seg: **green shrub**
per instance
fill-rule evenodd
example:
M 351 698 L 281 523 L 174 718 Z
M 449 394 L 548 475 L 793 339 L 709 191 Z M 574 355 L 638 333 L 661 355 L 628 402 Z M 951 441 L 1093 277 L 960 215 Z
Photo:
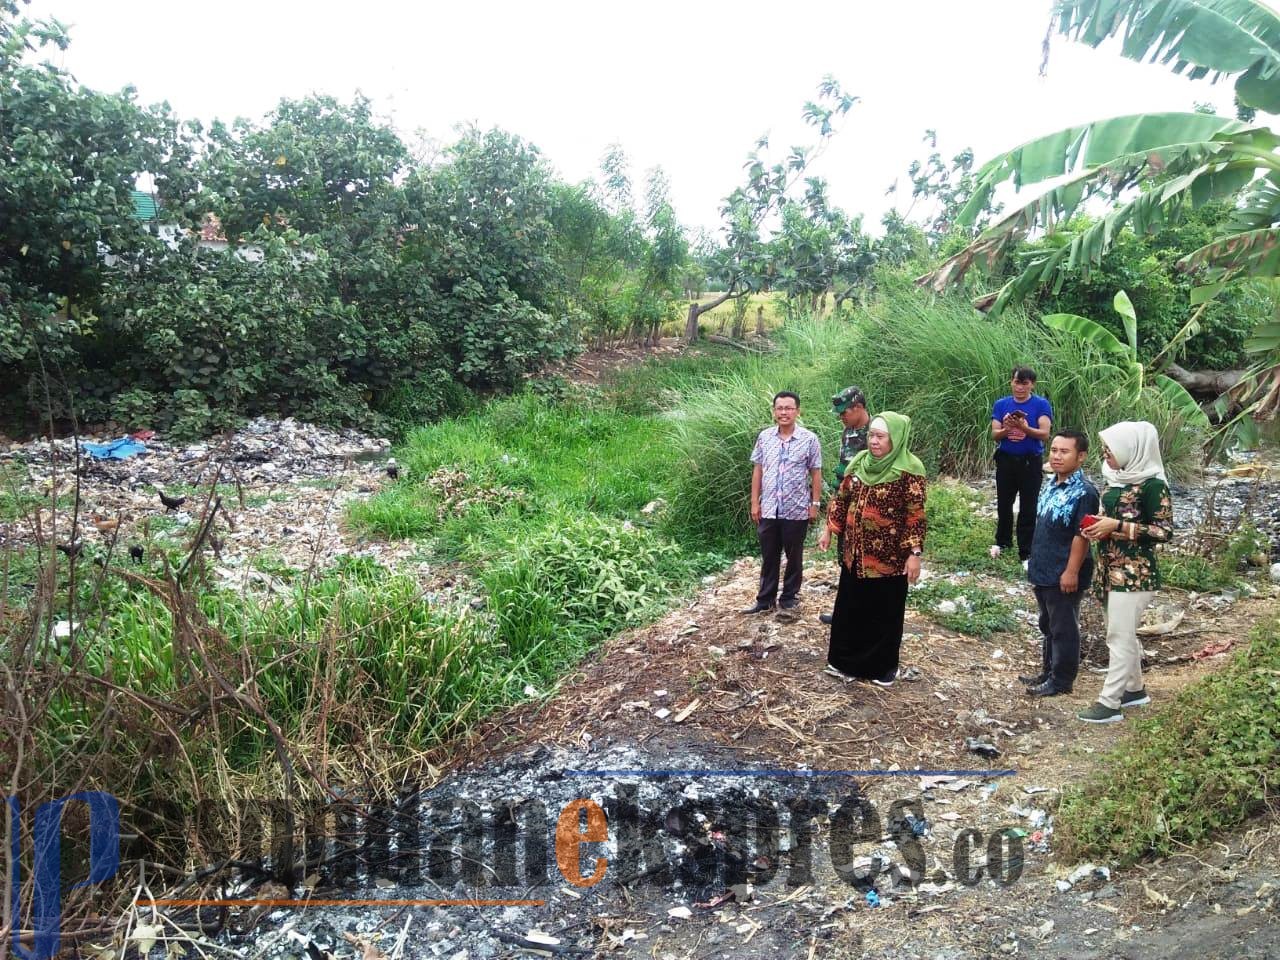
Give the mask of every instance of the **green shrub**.
M 173 392 L 171 403 L 172 419 L 167 432 L 172 440 L 180 442 L 197 440 L 205 436 L 209 429 L 211 421 L 211 412 L 204 394 L 197 390 L 181 389 Z
M 928 484 L 926 500 L 927 525 L 925 561 L 948 569 L 999 573 L 1011 578 L 1020 578 L 1021 572 L 1014 551 L 1008 551 L 993 559 L 988 552 L 994 540 L 994 521 L 979 517 L 976 511 L 982 502 L 980 495 L 963 485 L 935 481 Z
M 498 626 L 498 634 L 511 657 L 534 663 L 547 675 L 595 643 L 641 619 L 670 600 L 674 587 L 687 581 L 697 569 L 677 546 L 642 528 L 627 529 L 615 521 L 561 513 L 548 517 L 544 528 L 536 532 L 524 530 L 519 538 L 500 546 L 499 558 L 481 573 Z
M 973 585 L 960 585 L 938 580 L 929 580 L 911 589 L 908 594 L 908 604 L 929 619 L 955 631 L 985 638 L 995 633 L 1012 630 L 1016 622 L 1008 605 L 979 586 Z M 947 600 L 956 606 L 956 611 L 949 613 L 940 612 L 938 606 Z
M 1148 856 L 1165 856 L 1231 829 L 1276 799 L 1275 771 L 1280 768 L 1280 620 L 1256 627 L 1246 648 L 1238 650 L 1226 667 L 1185 687 L 1169 705 L 1136 722 L 1135 730 L 1107 755 L 1095 776 L 1063 796 L 1057 826 L 1058 853 L 1069 861 L 1090 856 L 1128 865 Z
M 141 388 L 135 388 L 116 395 L 111 406 L 111 416 L 131 431 L 155 426 L 157 422 L 157 414 L 160 404 L 160 399 L 154 392 Z

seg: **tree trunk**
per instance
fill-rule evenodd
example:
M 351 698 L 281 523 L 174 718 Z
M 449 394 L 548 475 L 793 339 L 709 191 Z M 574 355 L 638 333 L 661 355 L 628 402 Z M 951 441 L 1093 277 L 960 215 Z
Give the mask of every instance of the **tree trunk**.
M 766 334 L 764 323 L 764 314 L 763 305 L 758 305 L 756 315 L 756 336 L 759 338 L 764 338 Z
M 698 339 L 698 318 L 701 311 L 696 301 L 691 301 L 689 305 L 684 336 L 685 344 L 692 344 Z
M 1194 394 L 1218 396 L 1234 387 L 1242 378 L 1246 371 L 1242 370 L 1216 371 L 1189 371 L 1174 363 L 1170 363 L 1163 372 L 1189 392 Z
M 698 319 L 701 314 L 711 310 L 735 296 L 734 290 L 731 286 L 730 289 L 714 300 L 704 305 L 699 305 L 696 301 L 690 303 L 686 323 L 684 338 L 686 344 L 692 344 L 699 338 Z

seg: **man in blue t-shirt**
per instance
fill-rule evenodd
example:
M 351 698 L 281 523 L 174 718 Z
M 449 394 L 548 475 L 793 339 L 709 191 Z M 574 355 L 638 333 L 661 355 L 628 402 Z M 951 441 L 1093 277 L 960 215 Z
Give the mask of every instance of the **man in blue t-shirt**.
M 994 458 L 996 463 L 997 521 L 995 544 L 990 550 L 993 558 L 1011 546 L 1013 537 L 1013 505 L 1015 498 L 1019 501 L 1016 535 L 1020 560 L 1026 562 L 1030 555 L 1036 520 L 1037 497 L 1042 480 L 1043 443 L 1049 439 L 1052 426 L 1052 410 L 1048 400 L 1034 393 L 1036 374 L 1030 367 L 1018 366 L 1013 369 L 1011 376 L 1012 394 L 996 400 L 992 412 L 991 435 L 998 443 Z
M 1049 463 L 1053 472 L 1039 495 L 1035 536 L 1027 572 L 1037 600 L 1042 641 L 1041 673 L 1018 678 L 1028 685 L 1028 694 L 1036 698 L 1070 693 L 1078 672 L 1080 645 L 1078 614 L 1080 599 L 1089 587 L 1094 567 L 1088 541 L 1081 534 L 1085 517 L 1099 513 L 1099 495 L 1095 486 L 1086 479 L 1082 468 L 1088 448 L 1087 435 L 1075 430 L 1058 430 L 1050 442 Z

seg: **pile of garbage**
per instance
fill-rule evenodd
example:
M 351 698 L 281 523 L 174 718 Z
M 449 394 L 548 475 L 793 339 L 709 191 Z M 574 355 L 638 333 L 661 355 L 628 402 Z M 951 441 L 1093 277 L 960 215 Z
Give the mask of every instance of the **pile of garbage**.
M 72 508 L 78 502 L 75 540 L 84 544 L 86 558 L 102 556 L 110 546 L 118 563 L 130 557 L 145 569 L 163 550 L 175 557 L 191 539 L 216 496 L 221 503 L 210 540 L 214 572 L 221 581 L 254 589 L 282 591 L 290 570 L 322 569 L 343 555 L 357 553 L 395 565 L 415 552 L 412 543 L 364 540 L 344 528 L 344 507 L 352 500 L 367 497 L 399 476 L 399 469 L 388 456 L 390 441 L 347 429 L 331 429 L 288 419 L 257 418 L 223 437 L 186 445 L 171 443 L 147 430 L 129 436 L 46 439 L 0 446 L 0 472 L 6 493 L 17 494 L 18 514 L 0 526 L 0 545 L 22 548 L 36 543 L 70 545 Z

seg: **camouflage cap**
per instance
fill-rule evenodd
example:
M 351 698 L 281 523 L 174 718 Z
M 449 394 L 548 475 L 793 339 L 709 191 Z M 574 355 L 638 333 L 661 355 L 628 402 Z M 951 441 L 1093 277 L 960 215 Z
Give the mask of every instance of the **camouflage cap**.
M 843 413 L 848 407 L 860 404 L 865 406 L 865 396 L 858 386 L 850 386 L 831 398 L 834 412 L 838 414 Z

